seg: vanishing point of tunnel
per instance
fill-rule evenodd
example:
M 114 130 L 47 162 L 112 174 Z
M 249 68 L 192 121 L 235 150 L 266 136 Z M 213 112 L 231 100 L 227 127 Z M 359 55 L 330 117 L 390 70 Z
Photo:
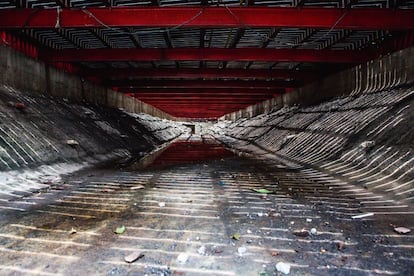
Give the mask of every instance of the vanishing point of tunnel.
M 378 0 L 247 0 L 193 1 L 175 0 L 143 1 L 121 0 L 102 1 L 66 0 L 52 1 L 22 0 L 0 0 L 0 275 L 145 275 L 149 276 L 200 275 L 268 276 L 293 275 L 414 275 L 414 1 Z

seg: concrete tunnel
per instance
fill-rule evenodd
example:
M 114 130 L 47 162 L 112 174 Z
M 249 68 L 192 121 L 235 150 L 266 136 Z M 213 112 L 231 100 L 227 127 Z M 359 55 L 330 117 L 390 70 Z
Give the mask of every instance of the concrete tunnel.
M 0 275 L 410 275 L 414 273 L 414 1 L 376 0 L 344 0 L 322 1 L 305 0 L 193 1 L 176 0 L 144 1 L 116 0 L 0 1 Z

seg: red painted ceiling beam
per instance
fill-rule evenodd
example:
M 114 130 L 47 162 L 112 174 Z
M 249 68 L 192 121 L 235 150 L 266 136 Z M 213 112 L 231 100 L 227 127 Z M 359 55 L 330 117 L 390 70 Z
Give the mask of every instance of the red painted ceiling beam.
M 131 68 L 110 68 L 106 69 L 90 69 L 82 71 L 82 75 L 108 79 L 132 77 L 137 78 L 184 78 L 188 79 L 195 78 L 232 78 L 255 79 L 314 79 L 319 76 L 316 72 L 310 71 L 283 70 L 249 69 L 220 69 L 210 68 L 190 69 L 178 68 L 173 70 L 169 69 L 153 69 Z
M 77 49 L 53 50 L 47 49 L 39 50 L 39 58 L 48 62 L 69 62 L 102 61 L 262 61 L 285 62 L 314 62 L 337 63 L 359 63 L 373 59 L 376 56 L 370 51 L 334 50 L 293 49 L 273 49 L 267 48 L 263 49 L 251 48 L 239 48 L 235 49 L 219 48 L 176 48 L 172 49 L 166 48 L 126 49 L 106 49 Z
M 201 93 L 203 94 L 197 93 L 198 94 L 190 93 L 176 93 L 172 94 L 158 93 L 134 93 L 128 96 L 130 96 L 138 98 L 162 98 L 183 97 L 191 97 L 195 96 L 201 98 L 208 98 L 212 97 L 217 98 L 225 97 L 223 98 L 230 97 L 236 98 L 245 97 L 255 97 L 272 96 L 281 94 L 279 93 L 274 93 L 273 91 L 269 93 L 249 93 L 251 94 L 244 93 L 246 94 L 240 93 L 230 93 L 232 94 L 226 93 Z
M 146 7 L 112 7 L 110 8 L 66 9 L 10 9 L 0 10 L 0 28 L 53 28 L 57 26 L 63 28 L 93 28 L 118 27 L 167 27 L 212 28 L 233 27 L 237 28 L 254 27 L 273 27 L 324 28 L 329 29 L 333 27 L 337 29 L 395 29 L 405 30 L 414 28 L 414 10 L 376 8 L 356 9 L 322 8 L 300 8 L 302 9 L 283 7 Z
M 271 90 L 267 89 L 231 88 L 201 88 L 197 89 L 193 88 L 171 88 L 167 89 L 151 88 L 142 88 L 138 89 L 136 88 L 120 87 L 117 91 L 128 93 L 133 93 L 138 95 L 142 93 L 148 94 L 146 93 L 162 94 L 166 96 L 173 94 L 189 94 L 193 95 L 208 94 L 226 94 L 230 95 L 235 94 L 271 94 L 271 93 L 275 94 L 284 93 L 286 89 L 275 89 Z
M 160 89 L 167 88 L 165 89 L 174 88 L 249 88 L 256 89 L 254 88 L 268 89 L 287 88 L 285 87 L 293 88 L 298 87 L 303 85 L 303 83 L 298 81 L 294 81 L 274 80 L 270 81 L 258 80 L 112 80 L 105 83 L 105 85 L 114 87 L 121 87 L 138 88 L 136 89 L 145 88 L 156 88 Z

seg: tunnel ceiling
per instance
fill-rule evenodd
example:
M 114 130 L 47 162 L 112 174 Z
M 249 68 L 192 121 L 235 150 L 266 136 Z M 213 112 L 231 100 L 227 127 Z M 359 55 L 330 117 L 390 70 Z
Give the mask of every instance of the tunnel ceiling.
M 305 0 L 242 0 L 194 1 L 190 0 L 98 1 L 63 0 L 59 1 L 0 1 L 0 29 L 12 36 L 36 46 L 36 57 L 51 64 L 70 65 L 83 77 L 139 99 L 177 117 L 204 118 L 214 118 L 293 90 L 317 79 L 406 47 L 414 45 L 414 1 L 380 0 L 347 0 L 327 1 Z

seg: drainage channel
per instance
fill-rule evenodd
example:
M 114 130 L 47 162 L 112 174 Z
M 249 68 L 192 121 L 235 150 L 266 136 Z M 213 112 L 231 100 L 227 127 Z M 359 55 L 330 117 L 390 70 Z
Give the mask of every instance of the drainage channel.
M 393 216 L 391 225 L 387 215 L 378 215 L 352 219 L 357 214 L 369 214 L 372 210 L 393 209 L 396 214 L 410 213 L 410 208 L 362 191 L 311 169 L 301 168 L 292 169 L 266 165 L 261 161 L 239 158 L 217 144 L 197 142 L 176 142 L 159 154 L 153 163 L 142 169 L 98 169 L 66 177 L 65 182 L 33 195 L 0 202 L 2 217 L 0 224 L 0 275 L 92 275 L 96 274 L 113 275 L 280 275 L 275 266 L 292 275 L 412 275 L 414 268 L 414 237 L 411 233 L 403 235 L 393 232 L 395 225 L 413 227 L 413 221 L 404 216 Z M 125 262 L 124 257 L 135 252 L 142 253 L 143 257 L 132 263 Z M 115 230 L 120 227 L 123 231 L 116 235 Z

